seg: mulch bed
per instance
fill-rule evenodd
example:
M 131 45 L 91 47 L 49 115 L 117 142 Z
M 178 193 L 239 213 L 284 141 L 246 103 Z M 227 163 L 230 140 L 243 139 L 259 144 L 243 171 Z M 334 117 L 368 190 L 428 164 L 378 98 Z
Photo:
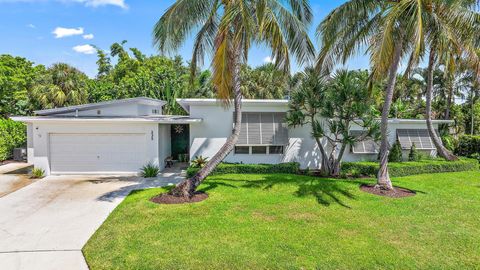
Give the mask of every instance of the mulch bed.
M 382 196 L 394 198 L 400 198 L 414 196 L 416 195 L 416 192 L 408 189 L 398 187 L 394 187 L 394 189 L 392 190 L 384 190 L 379 188 L 375 188 L 375 185 L 362 185 L 361 184 L 360 189 L 365 192 L 377 195 Z
M 193 197 L 189 198 L 181 197 L 174 196 L 167 193 L 164 193 L 154 197 L 149 200 L 153 202 L 160 204 L 175 204 L 192 203 L 199 202 L 204 200 L 208 198 L 208 194 L 204 192 L 196 192 Z

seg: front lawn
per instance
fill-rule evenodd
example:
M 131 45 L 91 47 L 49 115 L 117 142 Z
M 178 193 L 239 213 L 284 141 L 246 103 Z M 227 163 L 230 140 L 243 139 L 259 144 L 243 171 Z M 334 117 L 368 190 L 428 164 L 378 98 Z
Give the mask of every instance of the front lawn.
M 235 174 L 211 176 L 201 187 L 211 196 L 201 203 L 177 205 L 157 205 L 148 200 L 164 190 L 152 189 L 132 193 L 113 213 L 89 241 L 83 250 L 91 269 L 373 269 L 478 269 L 480 262 L 480 171 L 466 172 L 410 176 L 394 179 L 394 184 L 417 191 L 417 196 L 399 199 L 380 197 L 359 191 L 359 184 L 373 181 L 335 180 L 284 174 L 257 175 Z

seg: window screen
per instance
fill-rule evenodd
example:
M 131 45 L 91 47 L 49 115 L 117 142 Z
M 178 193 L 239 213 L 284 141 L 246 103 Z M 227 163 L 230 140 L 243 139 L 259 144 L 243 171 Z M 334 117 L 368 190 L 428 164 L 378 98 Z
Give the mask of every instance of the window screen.
M 242 145 L 254 145 L 286 145 L 288 142 L 288 131 L 287 126 L 284 120 L 285 116 L 285 113 L 271 112 L 244 112 L 242 115 L 242 122 L 239 140 L 238 140 L 237 144 Z
M 357 142 L 353 145 L 352 150 L 353 153 L 359 154 L 363 153 L 374 154 L 379 152 L 379 145 L 372 139 L 368 139 L 363 141 Z M 358 130 L 354 131 L 350 131 L 350 134 L 354 136 L 361 136 L 363 131 Z
M 267 146 L 253 146 L 251 147 L 252 151 L 252 154 L 266 154 L 267 152 Z
M 402 149 L 410 149 L 413 144 L 415 144 L 416 148 L 419 149 L 429 150 L 436 149 L 431 139 L 427 129 L 397 129 L 397 138 L 401 145 Z
M 249 154 L 249 146 L 235 146 L 234 153 L 237 154 Z

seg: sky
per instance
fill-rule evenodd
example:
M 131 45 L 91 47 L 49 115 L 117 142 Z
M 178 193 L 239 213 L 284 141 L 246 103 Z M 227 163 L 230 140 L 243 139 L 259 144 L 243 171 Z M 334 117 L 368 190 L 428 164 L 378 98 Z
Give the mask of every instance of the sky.
M 92 46 L 96 46 L 107 51 L 112 43 L 127 40 L 126 47 L 135 47 L 148 55 L 159 54 L 152 43 L 152 30 L 154 25 L 174 0 L 17 0 L 0 0 L 0 54 L 8 54 L 24 57 L 37 64 L 42 64 L 48 66 L 54 63 L 63 62 L 73 65 L 91 77 L 95 76 L 97 72 L 96 62 L 97 58 Z M 333 9 L 345 0 L 310 0 L 314 15 L 314 22 L 309 29 L 310 37 L 318 47 L 315 37 L 315 29 L 319 22 Z M 249 64 L 253 66 L 261 65 L 270 60 L 270 53 L 266 47 L 253 47 L 249 54 Z M 347 63 L 347 67 L 353 69 L 368 68 L 368 58 L 362 55 L 352 59 Z M 191 58 L 193 43 L 193 34 L 176 54 L 180 55 L 186 60 Z M 303 68 L 293 63 L 291 71 L 298 71 Z M 204 69 L 209 68 L 209 63 L 205 62 Z

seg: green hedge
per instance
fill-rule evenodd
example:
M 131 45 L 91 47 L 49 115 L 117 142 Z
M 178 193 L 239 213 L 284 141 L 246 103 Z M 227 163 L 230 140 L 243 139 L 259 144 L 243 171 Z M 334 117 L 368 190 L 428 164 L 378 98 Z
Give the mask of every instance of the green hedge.
M 456 147 L 455 152 L 457 155 L 469 157 L 478 157 L 480 154 L 480 136 L 462 135 L 459 139 L 457 149 Z
M 17 147 L 21 147 L 25 145 L 26 141 L 26 128 L 25 124 L 8 119 L 0 119 L 0 161 L 2 161 L 11 158 L 13 154 L 13 149 Z
M 438 159 L 432 160 L 426 160 L 410 162 L 393 162 L 388 164 L 389 172 L 390 176 L 396 177 L 428 173 L 451 172 L 475 170 L 478 170 L 479 166 L 477 160 L 464 158 L 453 162 Z M 342 173 L 349 175 L 361 175 L 375 177 L 379 168 L 378 162 L 344 162 L 342 165 Z
M 251 164 L 229 163 L 220 163 L 211 174 L 255 174 L 282 173 L 295 174 L 299 173 L 300 168 L 300 164 L 296 162 L 288 162 L 290 163 L 268 164 Z M 191 177 L 195 175 L 199 168 L 189 167 L 187 170 L 187 177 Z

